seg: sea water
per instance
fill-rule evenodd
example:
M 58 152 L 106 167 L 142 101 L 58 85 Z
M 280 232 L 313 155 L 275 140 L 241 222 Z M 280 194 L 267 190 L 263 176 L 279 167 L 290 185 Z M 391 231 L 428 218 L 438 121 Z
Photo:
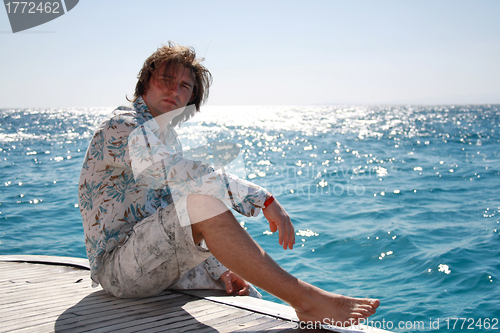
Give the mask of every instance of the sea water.
M 296 244 L 293 250 L 284 250 L 278 245 L 278 234 L 272 234 L 262 214 L 255 218 L 237 217 L 251 235 L 283 268 L 296 276 L 328 291 L 352 296 L 379 298 L 382 305 L 368 324 L 396 331 L 491 331 L 500 328 L 500 105 L 449 106 L 331 106 L 207 107 L 177 130 L 186 150 L 215 141 L 241 144 L 239 160 L 245 167 L 238 175 L 269 189 L 287 210 L 296 228 Z M 112 108 L 84 109 L 0 109 L 0 255 L 28 254 L 85 257 L 84 237 L 77 197 L 78 178 L 83 158 L 94 129 Z M 263 293 L 266 299 L 277 301 L 273 296 Z

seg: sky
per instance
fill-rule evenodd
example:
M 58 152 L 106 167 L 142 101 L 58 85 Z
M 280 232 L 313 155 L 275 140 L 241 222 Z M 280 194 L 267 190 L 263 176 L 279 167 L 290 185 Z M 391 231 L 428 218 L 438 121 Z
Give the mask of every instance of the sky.
M 208 105 L 311 105 L 336 104 L 500 104 L 500 0 L 370 0 L 248 1 L 82 0 L 70 11 L 52 21 L 22 32 L 12 33 L 6 10 L 0 9 L 0 108 L 35 108 L 112 107 L 127 104 L 126 96 L 132 97 L 139 71 L 145 59 L 160 46 L 170 41 L 193 47 L 213 76 Z

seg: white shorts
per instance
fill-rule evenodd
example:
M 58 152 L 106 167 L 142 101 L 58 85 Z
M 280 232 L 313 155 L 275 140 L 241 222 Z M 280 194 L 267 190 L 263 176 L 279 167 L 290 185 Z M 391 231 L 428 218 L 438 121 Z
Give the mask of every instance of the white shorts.
M 155 295 L 168 288 L 179 289 L 225 289 L 222 281 L 214 280 L 206 270 L 203 263 L 211 254 L 208 249 L 194 244 L 190 222 L 185 226 L 181 226 L 179 219 L 188 219 L 187 210 L 180 208 L 186 204 L 184 199 L 177 212 L 173 204 L 159 210 L 136 224 L 130 236 L 125 242 L 103 257 L 101 268 L 97 274 L 97 278 L 105 291 L 119 298 L 145 297 Z

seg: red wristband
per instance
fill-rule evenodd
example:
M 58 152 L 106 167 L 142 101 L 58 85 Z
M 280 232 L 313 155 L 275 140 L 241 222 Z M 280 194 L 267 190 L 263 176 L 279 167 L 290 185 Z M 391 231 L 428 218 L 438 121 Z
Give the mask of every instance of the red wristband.
M 271 195 L 264 203 L 264 208 L 267 208 L 274 200 L 275 199 L 273 195 Z

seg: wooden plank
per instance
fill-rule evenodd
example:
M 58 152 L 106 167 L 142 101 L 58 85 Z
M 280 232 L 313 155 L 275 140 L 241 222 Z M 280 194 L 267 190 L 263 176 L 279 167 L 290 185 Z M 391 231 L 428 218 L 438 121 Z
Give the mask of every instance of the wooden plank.
M 80 326 L 83 327 L 83 331 L 88 329 L 105 325 L 109 325 L 115 322 L 122 322 L 124 317 L 127 321 L 132 321 L 139 317 L 149 316 L 154 314 L 155 312 L 150 310 L 155 307 L 146 306 L 153 303 L 150 298 L 148 302 L 144 302 L 120 309 L 116 309 L 112 307 L 110 311 L 103 311 L 96 314 L 94 313 L 89 316 L 82 316 L 77 313 L 73 313 L 72 322 L 69 328 L 72 332 L 76 332 L 80 331 Z M 29 320 L 30 325 L 38 325 L 46 323 L 48 321 L 57 321 L 56 326 L 58 328 L 61 319 L 69 319 L 65 317 L 63 311 L 69 306 L 66 306 L 61 309 L 56 310 L 50 309 L 47 311 L 41 311 L 35 314 L 31 313 L 25 315 L 24 318 Z M 2 325 L 9 329 L 13 326 L 19 326 L 19 322 L 7 322 Z M 158 305 L 157 307 L 163 314 L 167 309 Z M 179 298 L 185 297 L 188 301 L 190 298 L 186 296 L 180 296 Z M 186 300 L 184 300 L 181 304 L 184 304 Z M 67 320 L 65 324 L 69 324 Z
M 132 306 L 141 306 L 149 302 L 157 302 L 162 300 L 166 300 L 182 296 L 173 294 L 166 295 L 153 299 L 138 300 L 120 304 L 113 302 L 114 297 L 105 294 L 105 297 L 101 298 L 99 303 L 92 303 L 86 302 L 83 298 L 84 304 L 76 299 L 72 299 L 64 302 L 44 304 L 33 308 L 23 306 L 22 311 L 14 310 L 8 311 L 7 309 L 4 313 L 8 318 L 5 322 L 16 320 L 19 318 L 26 317 L 25 312 L 28 312 L 30 320 L 34 320 L 40 317 L 44 317 L 51 313 L 61 313 L 68 308 L 68 304 L 72 303 L 76 306 L 78 302 L 78 310 L 72 312 L 72 316 L 92 316 L 96 318 L 109 315 L 111 311 L 107 310 L 112 306 L 116 313 Z M 64 320 L 65 318 L 64 313 L 59 316 L 59 320 Z
M 37 294 L 35 299 L 17 299 L 16 302 L 12 302 L 9 308 L 9 304 L 3 305 L 1 311 L 6 313 L 13 307 L 27 309 L 25 310 L 46 307 L 56 307 L 60 305 L 66 306 L 70 303 L 76 303 L 75 299 L 76 300 L 84 298 L 87 295 L 82 293 L 75 294 L 66 294 L 58 295 L 57 298 L 46 298 L 48 297 L 40 298 Z M 107 301 L 106 300 L 102 300 L 101 304 Z
M 222 310 L 218 307 L 213 307 L 213 303 L 209 305 L 213 308 L 208 313 L 204 314 L 199 314 L 194 316 L 189 313 L 185 311 L 181 311 L 182 313 L 177 318 L 173 317 L 157 316 L 154 320 L 150 320 L 148 324 L 139 326 L 135 326 L 131 332 L 161 332 L 165 330 L 169 331 L 174 330 L 182 328 L 183 332 L 187 326 L 200 324 L 200 318 L 213 315 L 215 313 L 223 314 L 225 312 L 229 312 L 233 309 L 226 309 Z
M 209 309 L 198 314 L 196 318 L 181 309 L 169 315 L 161 314 L 157 316 L 149 316 L 145 318 L 142 322 L 135 321 L 133 327 L 132 325 L 128 331 L 133 332 L 153 332 L 160 331 L 164 328 L 168 328 L 169 330 L 173 330 L 180 327 L 183 327 L 198 320 L 198 316 L 209 315 L 216 313 L 221 311 L 208 302 L 207 301 L 207 305 L 209 305 Z M 139 323 L 141 325 L 136 325 Z
M 45 305 L 49 305 L 56 304 L 63 302 L 68 298 L 72 298 L 73 299 L 77 297 L 81 298 L 89 294 L 89 289 L 83 289 L 81 290 L 67 290 L 63 293 L 48 295 L 48 297 L 41 297 L 42 293 L 36 295 L 36 297 L 32 297 L 35 290 L 30 290 L 31 294 L 28 292 L 19 293 L 15 294 L 8 299 L 4 300 L 5 304 L 0 305 L 0 311 L 4 310 L 5 311 L 13 306 L 26 308 L 33 308 Z M 112 300 L 104 300 L 101 302 L 110 301 Z
M 89 272 L 86 270 L 77 269 L 72 267 L 38 264 L 7 262 L 0 261 L 0 281 L 8 281 L 18 279 L 22 281 L 28 280 L 32 277 L 36 279 L 38 276 L 52 275 L 53 278 L 63 280 L 72 274 L 75 275 L 89 276 Z
M 218 332 L 224 331 L 223 326 L 234 326 L 235 323 L 239 324 L 244 322 L 253 320 L 259 317 L 260 315 L 243 310 L 236 312 L 231 313 L 233 310 L 229 310 L 224 317 L 226 319 L 216 320 L 203 320 L 203 318 L 199 318 L 197 317 L 195 322 L 192 322 L 188 325 L 182 327 L 182 332 L 190 332 L 188 331 L 197 332 L 202 331 L 208 329 L 217 329 Z M 166 332 L 169 330 L 165 329 L 161 332 Z
M 21 282 L 9 281 L 9 282 L 0 284 L 1 285 L 6 288 L 4 294 L 22 295 L 23 291 L 28 293 L 34 290 L 38 291 L 37 294 L 41 295 L 44 293 L 53 293 L 58 291 L 62 289 L 75 290 L 92 289 L 89 281 L 84 281 L 84 279 L 79 277 L 68 277 L 68 280 L 54 280 L 49 278 L 45 280 L 50 280 L 51 283 L 44 283 L 41 281 L 35 283 L 27 282 Z M 39 287 L 43 286 L 43 288 Z
M 16 280 L 25 281 L 30 279 L 34 279 L 48 275 L 53 274 L 57 274 L 53 276 L 55 277 L 61 273 L 65 273 L 75 269 L 71 268 L 62 266 L 51 266 L 40 264 L 16 263 L 8 263 L 2 262 L 3 269 L 2 272 L 8 271 L 9 280 Z M 33 269 L 32 265 L 38 266 L 37 269 Z
M 152 304 L 160 303 L 159 308 L 165 303 L 162 301 L 166 301 L 170 304 L 174 304 L 178 300 L 183 301 L 182 296 L 177 294 L 166 293 L 168 294 L 162 294 L 154 297 L 142 299 L 118 299 L 105 293 L 104 302 L 103 304 L 100 299 L 97 303 L 95 300 L 89 300 L 88 297 L 94 297 L 94 295 L 87 296 L 87 298 L 82 300 L 72 309 L 71 314 L 74 314 L 78 316 L 91 316 L 96 318 L 122 312 L 130 308 L 145 306 Z M 65 316 L 63 314 L 60 319 L 64 320 Z
M 45 267 L 39 264 L 34 264 L 32 268 L 28 268 L 24 271 L 20 269 L 14 268 L 16 272 L 5 273 L 1 275 L 8 275 L 10 279 L 7 279 L 1 281 L 24 282 L 32 280 L 39 282 L 46 282 L 45 280 L 40 278 L 41 277 L 47 276 L 54 280 L 71 280 L 71 277 L 87 277 L 89 282 L 90 280 L 88 271 L 79 270 L 72 268 L 68 268 L 64 269 L 60 267 L 55 267 L 49 266 L 49 268 Z M 7 265 L 30 265 L 22 263 L 15 264 L 0 262 L 0 266 Z M 32 270 L 30 273 L 29 269 Z M 36 267 L 41 266 L 43 267 Z
M 265 317 L 262 317 L 245 324 L 245 326 L 240 329 L 234 330 L 232 331 L 235 332 L 246 332 L 250 330 L 251 331 L 256 332 L 265 331 L 269 329 L 272 329 L 281 324 L 281 322 L 272 317 L 267 316 L 263 316 Z
M 216 327 L 219 331 L 225 327 L 234 326 L 234 321 L 238 321 L 243 322 L 249 318 L 254 313 L 237 308 L 232 311 L 228 313 L 221 313 L 221 316 L 216 317 L 212 318 L 205 318 L 202 322 L 191 325 L 184 327 L 185 331 L 204 332 L 204 331 L 211 332 L 212 327 Z
M 84 332 L 90 330 L 97 333 L 101 332 L 105 333 L 109 332 L 120 331 L 126 328 L 135 328 L 139 325 L 141 327 L 151 322 L 155 322 L 162 318 L 167 318 L 172 322 L 185 319 L 181 317 L 186 313 L 181 308 L 180 304 L 185 304 L 188 300 L 181 301 L 183 302 L 170 303 L 166 306 L 155 311 L 151 311 L 147 308 L 143 307 L 131 307 L 128 312 L 124 312 L 119 316 L 108 316 L 108 315 L 92 320 L 90 318 L 86 319 L 82 326 L 72 325 L 71 332 Z M 57 322 L 55 327 L 59 329 Z M 206 307 L 210 307 L 209 303 Z M 131 330 L 136 332 L 136 329 Z
M 251 323 L 258 319 L 262 318 L 262 314 L 254 313 L 249 312 L 251 313 L 242 317 L 237 318 L 221 323 L 217 324 L 213 324 L 222 332 L 232 332 L 238 329 L 241 329 L 251 325 Z
M 207 299 L 212 301 L 237 307 L 268 315 L 290 321 L 298 321 L 295 311 L 289 306 L 251 297 L 231 296 L 227 295 L 223 290 L 184 290 L 181 292 Z
M 63 285 L 58 286 L 54 285 L 49 286 L 45 285 L 40 285 L 22 284 L 24 285 L 8 286 L 2 286 L 2 292 L 3 296 L 0 302 L 0 309 L 9 308 L 9 305 L 14 305 L 30 307 L 30 303 L 36 306 L 39 304 L 44 304 L 52 302 L 58 302 L 68 297 L 72 298 L 80 296 L 84 296 L 92 292 L 94 290 L 88 285 L 77 284 Z
M 183 304 L 193 299 L 185 296 L 181 296 L 182 299 L 177 298 L 175 302 L 161 303 L 155 306 L 153 302 L 148 303 L 144 303 L 139 306 L 135 306 L 129 307 L 120 311 L 113 308 L 109 311 L 104 312 L 102 316 L 97 317 L 89 316 L 82 316 L 84 319 L 72 326 L 71 331 L 76 333 L 90 330 L 95 331 L 111 332 L 114 325 L 119 325 L 126 321 L 130 326 L 134 326 L 135 324 L 144 320 L 155 320 L 157 316 L 171 317 L 178 321 L 182 314 L 183 313 L 176 313 L 177 308 L 180 308 L 179 304 Z M 168 306 L 160 306 L 163 304 L 168 304 Z M 56 323 L 56 328 L 58 328 L 58 323 Z

